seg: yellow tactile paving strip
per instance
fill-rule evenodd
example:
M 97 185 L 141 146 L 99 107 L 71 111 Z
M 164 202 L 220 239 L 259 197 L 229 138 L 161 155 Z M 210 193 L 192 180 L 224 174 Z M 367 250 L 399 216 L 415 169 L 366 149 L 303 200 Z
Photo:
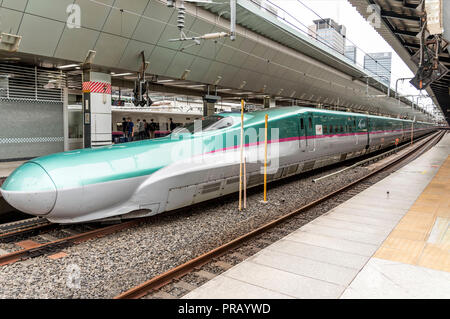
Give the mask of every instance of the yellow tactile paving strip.
M 450 232 L 449 228 L 450 216 L 450 155 L 439 170 L 435 176 L 407 213 L 400 221 L 373 257 L 389 260 L 450 272 Z

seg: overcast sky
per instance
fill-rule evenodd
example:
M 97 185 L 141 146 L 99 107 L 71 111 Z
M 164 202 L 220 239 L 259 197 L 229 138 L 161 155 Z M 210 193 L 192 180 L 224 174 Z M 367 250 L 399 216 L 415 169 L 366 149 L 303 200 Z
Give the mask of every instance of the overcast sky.
M 323 18 L 331 18 L 339 24 L 345 25 L 347 32 L 347 39 L 353 42 L 358 47 L 367 53 L 384 52 L 392 52 L 393 56 L 391 75 L 391 87 L 395 88 L 396 79 L 415 76 L 406 65 L 390 46 L 347 0 L 271 0 L 271 2 L 276 4 L 286 10 L 292 15 L 296 17 L 300 22 L 291 21 L 303 29 L 307 26 L 312 25 L 314 20 L 318 19 L 317 15 L 301 4 L 302 3 L 314 11 Z M 399 91 L 403 94 L 419 94 L 419 91 L 412 87 L 408 80 L 403 83 L 399 80 Z M 357 56 L 357 63 L 361 66 L 363 65 L 364 53 L 358 49 Z M 348 41 L 345 45 L 352 45 Z M 422 98 L 419 102 L 426 102 Z

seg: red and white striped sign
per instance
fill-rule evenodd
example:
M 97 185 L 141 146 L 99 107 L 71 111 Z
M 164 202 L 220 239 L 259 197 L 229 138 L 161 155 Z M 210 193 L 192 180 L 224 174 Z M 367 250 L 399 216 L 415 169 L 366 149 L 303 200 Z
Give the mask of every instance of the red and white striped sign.
M 95 82 L 89 81 L 91 82 L 83 82 L 83 84 L 82 89 L 84 93 L 100 93 L 111 94 L 111 85 L 110 83 L 102 82 Z

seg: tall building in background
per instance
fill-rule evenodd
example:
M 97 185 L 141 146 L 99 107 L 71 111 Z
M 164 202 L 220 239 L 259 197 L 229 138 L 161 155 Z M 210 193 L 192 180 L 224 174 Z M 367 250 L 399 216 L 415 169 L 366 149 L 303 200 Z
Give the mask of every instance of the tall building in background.
M 375 74 L 375 78 L 388 86 L 390 85 L 391 78 L 392 52 L 383 52 L 381 53 L 374 53 L 366 54 L 364 58 L 364 68 L 369 71 Z
M 357 50 L 355 46 L 345 46 L 345 53 L 344 55 L 348 58 L 354 63 L 356 63 L 356 54 Z
M 335 50 L 344 55 L 345 49 L 345 45 L 346 29 L 344 25 L 340 25 L 330 18 L 325 19 L 313 20 L 314 24 L 308 28 L 308 34 L 319 41 L 324 43 L 331 47 Z

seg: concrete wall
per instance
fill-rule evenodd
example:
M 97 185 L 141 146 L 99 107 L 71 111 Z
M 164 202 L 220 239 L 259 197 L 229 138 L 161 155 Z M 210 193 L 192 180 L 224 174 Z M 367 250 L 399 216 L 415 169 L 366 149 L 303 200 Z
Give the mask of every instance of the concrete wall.
M 32 102 L 0 100 L 0 161 L 35 157 L 63 151 L 64 147 L 63 112 L 63 103 L 55 103 Z

